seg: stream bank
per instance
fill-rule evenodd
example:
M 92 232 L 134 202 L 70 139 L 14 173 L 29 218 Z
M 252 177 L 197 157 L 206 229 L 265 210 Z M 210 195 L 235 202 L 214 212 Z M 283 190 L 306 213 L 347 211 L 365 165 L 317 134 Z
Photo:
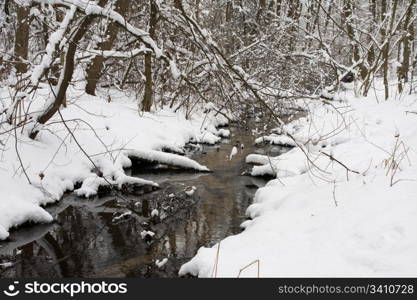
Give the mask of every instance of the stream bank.
M 195 173 L 163 168 L 138 168 L 130 170 L 132 176 L 136 176 L 157 182 L 161 186 L 158 190 L 136 195 L 131 194 L 122 196 L 115 194 L 89 199 L 78 198 L 72 195 L 67 195 L 58 204 L 50 206 L 48 210 L 56 219 L 55 223 L 23 228 L 12 232 L 9 241 L 0 243 L 0 272 L 3 277 L 176 277 L 180 266 L 194 256 L 200 246 L 211 246 L 227 236 L 241 232 L 240 224 L 245 220 L 245 210 L 251 204 L 254 193 L 266 183 L 266 179 L 241 176 L 250 167 L 244 162 L 247 154 L 268 152 L 276 156 L 287 149 L 272 145 L 261 148 L 255 146 L 251 128 L 244 126 L 242 128 L 232 127 L 230 139 L 224 139 L 218 145 L 195 145 L 190 157 L 211 169 L 212 173 Z M 229 156 L 234 145 L 239 150 L 231 160 Z M 155 264 L 156 260 L 165 262 L 164 258 L 168 259 L 166 263 Z M 185 193 L 194 187 L 196 191 Z

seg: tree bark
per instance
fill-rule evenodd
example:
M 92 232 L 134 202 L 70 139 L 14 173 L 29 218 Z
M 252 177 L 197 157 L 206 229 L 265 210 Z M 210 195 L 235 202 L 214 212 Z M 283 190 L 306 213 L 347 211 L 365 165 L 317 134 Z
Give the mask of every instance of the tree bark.
M 182 1 L 180 0 L 174 0 L 174 7 L 178 9 L 181 9 L 182 7 Z
M 299 23 L 300 15 L 301 17 L 302 3 L 299 1 L 289 1 L 288 6 L 287 17 L 290 19 L 294 20 L 294 23 Z M 289 40 L 289 49 L 290 51 L 294 51 L 296 47 L 296 43 L 297 39 L 296 37 L 298 30 L 298 26 L 294 25 L 289 28 L 289 33 L 291 37 Z
M 267 2 L 266 4 L 266 0 L 259 0 L 258 10 L 257 13 L 256 18 L 259 25 L 260 25 L 261 18 L 266 8 Z
M 142 111 L 147 111 L 148 113 L 151 109 L 153 101 L 153 89 L 152 66 L 152 53 L 146 53 L 144 59 L 145 69 L 144 74 L 146 79 L 145 84 L 144 96 L 142 102 Z M 149 34 L 152 39 L 155 39 L 155 34 L 157 19 L 157 7 L 153 0 L 149 0 L 150 7 L 149 30 Z M 181 5 L 181 3 L 178 4 Z
M 26 61 L 28 57 L 29 28 L 29 7 L 19 6 L 17 8 L 17 25 L 16 30 L 14 50 L 14 54 L 19 61 L 15 66 L 18 73 L 24 73 L 28 70 Z
M 389 25 L 386 29 L 383 29 L 382 33 L 384 40 L 384 46 L 382 50 L 383 52 L 382 56 L 383 60 L 383 77 L 385 96 L 386 101 L 389 97 L 389 82 L 388 78 L 389 60 L 390 39 L 389 35 L 393 26 L 397 8 L 398 2 L 398 0 L 393 0 Z M 385 16 L 387 12 L 387 5 L 386 0 L 382 0 L 382 11 L 381 16 Z
M 361 59 L 359 51 L 359 47 L 356 41 L 355 42 L 354 29 L 352 23 L 353 11 L 355 10 L 355 6 L 353 2 L 353 0 L 344 0 L 343 6 L 342 17 L 343 21 L 343 25 L 344 27 L 345 25 L 348 36 L 349 39 L 352 44 L 353 62 L 351 60 L 351 64 L 357 62 Z M 359 63 L 359 74 L 361 79 L 362 79 L 366 78 L 367 74 L 367 70 L 363 63 Z
M 377 22 L 377 18 L 376 9 L 377 7 L 376 0 L 369 0 L 369 8 L 372 15 L 372 21 L 370 26 L 370 30 L 371 34 L 372 32 L 376 26 Z M 370 65 L 371 67 L 374 62 L 375 58 L 375 51 L 373 43 L 368 51 L 367 59 L 369 67 Z
M 91 62 L 87 67 L 86 85 L 85 90 L 87 94 L 94 95 L 97 87 L 97 84 L 102 74 L 103 69 L 106 58 L 98 55 L 93 58 Z M 116 39 L 119 30 L 119 26 L 116 22 L 111 22 L 108 26 L 104 35 L 108 38 L 104 42 L 98 43 L 98 50 L 111 50 Z M 130 4 L 130 0 L 117 0 L 115 4 L 115 10 L 123 16 L 125 16 Z
M 409 4 L 404 24 L 404 36 L 402 42 L 402 60 L 401 65 L 398 71 L 398 90 L 400 94 L 403 90 L 404 84 L 408 83 L 408 74 L 410 67 L 411 49 L 411 45 L 413 41 L 413 33 L 412 29 L 413 25 L 411 21 L 411 18 L 413 14 L 413 8 L 417 0 L 411 0 L 410 5 Z
M 276 7 L 276 15 L 279 16 L 281 15 L 282 4 L 282 0 L 277 0 Z

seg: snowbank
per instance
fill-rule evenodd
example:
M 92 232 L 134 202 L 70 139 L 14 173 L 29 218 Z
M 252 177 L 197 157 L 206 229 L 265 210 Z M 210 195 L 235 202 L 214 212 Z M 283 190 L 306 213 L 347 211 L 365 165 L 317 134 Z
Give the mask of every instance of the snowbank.
M 12 227 L 28 222 L 51 222 L 53 218 L 51 215 L 39 206 L 43 199 L 42 193 L 37 189 L 29 185 L 19 178 L 8 178 L 2 175 L 0 182 L 0 194 L 1 192 L 0 201 L 0 240 L 5 239 L 9 236 L 8 230 Z
M 255 144 L 268 143 L 275 145 L 285 146 L 289 146 L 292 147 L 296 146 L 295 142 L 289 137 L 285 135 L 281 135 L 271 134 L 272 135 L 264 136 L 260 137 L 255 140 Z
M 247 210 L 247 214 L 252 220 L 244 222 L 241 226 L 246 229 L 240 234 L 226 238 L 220 244 L 219 256 L 216 258 L 217 245 L 212 248 L 200 248 L 196 256 L 181 268 L 180 275 L 187 273 L 202 277 L 210 277 L 216 260 L 218 277 L 237 277 L 241 268 L 256 260 L 260 261 L 260 277 L 340 277 L 344 276 L 365 277 L 417 277 L 417 125 L 417 105 L 416 96 L 402 96 L 401 100 L 395 99 L 378 103 L 376 98 L 358 99 L 348 92 L 343 102 L 333 102 L 334 107 L 316 102 L 309 103 L 310 115 L 288 124 L 285 128 L 302 146 L 270 160 L 260 156 L 249 156 L 247 161 L 264 165 L 253 167 L 252 175 L 273 174 L 279 176 L 257 191 L 254 202 Z M 241 277 L 257 277 L 257 263 L 242 271 Z
M 129 157 L 134 157 L 198 171 L 209 171 L 206 167 L 186 157 L 177 154 L 167 153 L 162 151 L 184 154 L 184 145 L 190 141 L 198 143 L 216 143 L 224 136 L 228 136 L 228 130 L 216 128 L 227 124 L 227 119 L 213 110 L 208 112 L 207 106 L 195 111 L 190 120 L 185 119 L 184 113 L 166 109 L 153 113 L 138 113 L 136 101 L 114 91 L 110 95 L 110 102 L 99 97 L 86 95 L 73 87 L 68 94 L 68 107 L 61 111 L 67 125 L 75 135 L 70 134 L 58 115 L 42 128 L 35 142 L 26 137 L 30 126 L 17 130 L 18 138 L 18 149 L 24 169 L 32 184 L 29 184 L 19 162 L 15 146 L 14 132 L 6 124 L 2 124 L 2 131 L 10 131 L 7 139 L 2 135 L 0 170 L 0 239 L 7 238 L 9 229 L 28 221 L 39 222 L 50 222 L 53 218 L 40 206 L 60 200 L 65 191 L 73 191 L 76 185 L 81 186 L 74 191 L 78 196 L 90 197 L 96 195 L 100 186 L 110 186 L 120 189 L 124 184 L 137 185 L 148 185 L 157 186 L 154 182 L 144 179 L 127 176 L 123 170 L 133 165 Z M 48 101 L 49 89 L 38 89 L 37 98 L 30 104 L 31 111 L 36 111 Z M 0 88 L 0 98 L 6 102 L 10 91 Z M 85 155 L 84 151 L 89 155 L 90 159 Z

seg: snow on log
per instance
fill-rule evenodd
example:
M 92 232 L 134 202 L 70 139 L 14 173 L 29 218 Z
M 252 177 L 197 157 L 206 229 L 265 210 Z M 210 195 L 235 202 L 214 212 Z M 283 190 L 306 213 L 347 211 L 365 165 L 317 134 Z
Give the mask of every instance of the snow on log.
M 146 185 L 158 187 L 158 184 L 152 181 L 147 180 L 135 177 L 128 176 L 124 174 L 118 174 L 116 180 L 112 180 L 102 177 L 97 176 L 97 175 L 93 173 L 82 182 L 82 186 L 74 191 L 76 195 L 80 197 L 84 197 L 88 198 L 97 195 L 100 187 L 106 187 L 121 189 L 125 185 L 140 186 L 144 186 Z
M 139 48 L 127 51 L 107 50 L 88 49 L 88 52 L 92 53 L 94 57 L 95 56 L 100 56 L 106 58 L 132 58 L 136 56 L 145 54 L 149 52 L 152 52 L 152 49 L 150 49 L 144 46 L 142 46 Z
M 50 0 L 49 3 L 52 4 L 68 6 L 74 6 L 78 9 L 83 12 L 87 15 L 99 15 L 108 18 L 114 22 L 119 24 L 132 34 L 137 37 L 150 47 L 154 52 L 157 58 L 163 57 L 162 51 L 156 44 L 154 40 L 150 38 L 149 33 L 134 26 L 129 23 L 122 15 L 108 7 L 102 7 L 95 3 L 90 1 L 76 0 Z M 35 1 L 41 4 L 45 1 L 37 0 Z
M 285 135 L 270 135 L 268 136 L 263 136 L 256 139 L 255 142 L 257 144 L 266 143 L 266 142 L 271 144 L 283 146 L 289 146 L 293 147 L 297 146 L 295 142 L 289 137 Z
M 65 32 L 67 29 L 71 21 L 74 17 L 76 10 L 76 5 L 70 5 L 68 10 L 62 22 L 59 27 L 49 38 L 49 40 L 45 50 L 45 54 L 43 55 L 41 63 L 35 67 L 32 73 L 31 77 L 31 81 L 33 85 L 37 85 L 42 77 L 46 70 L 50 68 L 54 60 L 53 55 L 56 49 L 60 44 L 64 37 Z
M 145 150 L 130 150 L 126 152 L 127 157 L 136 158 L 147 161 L 151 162 L 155 162 L 171 166 L 179 167 L 185 169 L 189 169 L 206 172 L 210 170 L 205 166 L 201 165 L 197 162 L 189 158 L 180 155 L 153 150 Z
M 257 154 L 249 154 L 246 158 L 246 163 L 256 164 L 260 164 L 262 165 L 267 164 L 270 162 L 270 158 L 267 157 L 269 156 Z

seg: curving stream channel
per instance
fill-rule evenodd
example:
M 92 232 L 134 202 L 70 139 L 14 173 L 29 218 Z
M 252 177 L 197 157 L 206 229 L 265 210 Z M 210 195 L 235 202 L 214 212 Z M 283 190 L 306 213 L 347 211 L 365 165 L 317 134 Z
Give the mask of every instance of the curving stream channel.
M 231 138 L 213 146 L 196 146 L 189 156 L 211 169 L 212 173 L 193 173 L 163 168 L 132 168 L 131 175 L 155 181 L 160 184 L 160 189 L 155 191 L 141 191 L 126 195 L 116 194 L 88 199 L 77 198 L 69 194 L 56 204 L 46 208 L 57 220 L 51 224 L 24 226 L 12 232 L 8 241 L 0 242 L 0 277 L 176 277 L 180 266 L 194 256 L 200 246 L 211 246 L 225 237 L 242 231 L 239 226 L 245 219 L 245 210 L 251 203 L 256 189 L 266 183 L 265 179 L 242 176 L 243 172 L 251 168 L 245 162 L 245 157 L 251 153 L 262 153 L 267 151 L 272 155 L 278 155 L 287 149 L 276 146 L 258 148 L 253 145 L 254 137 L 248 128 L 231 127 Z M 236 144 L 239 150 L 232 160 L 228 160 L 231 150 Z M 165 265 L 158 267 L 154 261 L 169 258 Z M 192 186 L 196 187 L 194 194 L 188 195 L 184 192 Z M 150 231 L 156 234 L 140 234 L 145 231 Z

